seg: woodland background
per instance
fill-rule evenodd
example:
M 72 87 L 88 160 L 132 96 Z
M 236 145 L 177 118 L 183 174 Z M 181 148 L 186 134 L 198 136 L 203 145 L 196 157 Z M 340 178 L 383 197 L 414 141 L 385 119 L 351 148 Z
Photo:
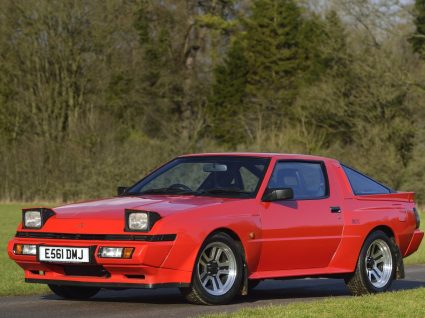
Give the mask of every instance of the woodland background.
M 163 162 L 183 153 L 215 151 L 249 151 L 303 153 L 331 156 L 366 173 L 395 189 L 416 191 L 420 201 L 425 203 L 425 0 L 217 0 L 79 0 L 0 0 L 0 200 L 19 201 L 46 200 L 68 201 L 76 199 L 113 195 L 117 185 L 129 185 Z

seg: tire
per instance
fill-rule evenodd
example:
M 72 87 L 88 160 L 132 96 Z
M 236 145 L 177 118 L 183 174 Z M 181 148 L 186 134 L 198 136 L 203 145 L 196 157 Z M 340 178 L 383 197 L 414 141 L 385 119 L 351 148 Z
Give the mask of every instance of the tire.
M 240 291 L 243 277 L 243 263 L 242 252 L 238 245 L 230 236 L 225 233 L 217 233 L 208 238 L 203 244 L 197 257 L 192 276 L 191 286 L 187 288 L 181 288 L 181 291 L 188 301 L 195 304 L 208 305 L 220 305 L 229 303 Z
M 389 288 L 395 277 L 397 264 L 396 255 L 396 251 L 397 247 L 393 241 L 384 232 L 377 230 L 379 231 L 372 232 L 366 239 L 361 250 L 357 263 L 355 272 L 344 280 L 353 295 L 360 295 L 383 292 Z
M 65 299 L 72 299 L 83 300 L 91 298 L 99 292 L 100 288 L 94 287 L 89 287 L 69 286 L 65 286 L 48 284 L 48 286 L 56 295 Z

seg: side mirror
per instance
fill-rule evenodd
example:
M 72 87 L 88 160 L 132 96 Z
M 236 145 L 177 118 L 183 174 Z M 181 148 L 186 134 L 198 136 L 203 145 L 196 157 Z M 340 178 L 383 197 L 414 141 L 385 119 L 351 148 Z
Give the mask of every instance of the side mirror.
M 266 202 L 270 202 L 284 200 L 289 200 L 294 198 L 293 188 L 281 188 L 279 189 L 267 189 L 264 194 L 262 198 L 262 201 Z
M 119 196 L 125 193 L 128 188 L 129 187 L 120 186 L 118 187 L 117 188 L 117 195 Z

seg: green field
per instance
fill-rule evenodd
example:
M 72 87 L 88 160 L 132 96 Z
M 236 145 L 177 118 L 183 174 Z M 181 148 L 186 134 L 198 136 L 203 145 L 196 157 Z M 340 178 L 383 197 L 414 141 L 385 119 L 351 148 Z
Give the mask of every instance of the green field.
M 311 302 L 302 302 L 286 305 L 249 308 L 241 310 L 231 314 L 224 314 L 203 316 L 203 318 L 218 318 L 222 317 L 231 318 L 274 317 L 278 318 L 289 317 L 287 318 L 327 317 L 331 318 L 338 317 L 344 318 L 357 317 L 416 317 L 421 318 L 425 317 L 425 307 L 424 303 L 425 295 L 425 288 L 410 290 L 358 297 L 332 297 Z
M 26 284 L 23 280 L 23 271 L 12 261 L 8 258 L 7 251 L 7 243 L 9 239 L 13 237 L 16 230 L 16 226 L 20 222 L 21 216 L 21 208 L 27 206 L 31 206 L 31 204 L 0 204 L 0 214 L 3 219 L 3 225 L 0 229 L 0 243 L 2 247 L 0 254 L 0 296 L 11 295 L 23 295 L 44 293 L 49 290 L 44 285 L 32 284 Z M 425 263 L 425 244 L 422 244 L 418 252 L 404 260 L 406 264 Z M 422 212 L 422 228 L 425 229 L 425 214 Z

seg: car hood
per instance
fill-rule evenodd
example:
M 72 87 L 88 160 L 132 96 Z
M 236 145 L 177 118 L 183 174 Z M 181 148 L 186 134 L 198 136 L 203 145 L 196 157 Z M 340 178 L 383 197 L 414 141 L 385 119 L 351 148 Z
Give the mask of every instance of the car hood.
M 57 207 L 53 209 L 56 213 L 57 219 L 74 218 L 95 218 L 100 217 L 104 219 L 111 218 L 121 218 L 125 209 L 132 209 L 158 212 L 162 217 L 175 213 L 205 207 L 222 204 L 226 202 L 239 200 L 241 199 L 209 197 L 191 196 L 175 196 L 153 195 L 147 196 L 129 196 L 109 198 L 91 201 L 88 201 Z

